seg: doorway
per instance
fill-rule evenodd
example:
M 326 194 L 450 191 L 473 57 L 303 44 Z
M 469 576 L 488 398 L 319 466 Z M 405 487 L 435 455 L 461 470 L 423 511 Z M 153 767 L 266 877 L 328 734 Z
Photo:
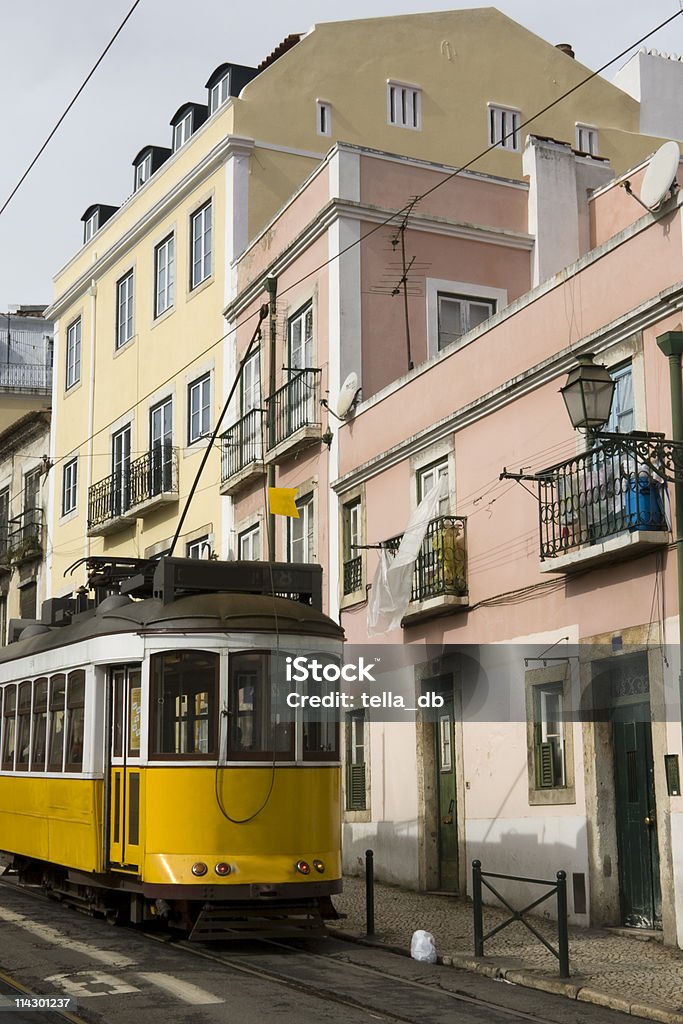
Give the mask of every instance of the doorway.
M 141 852 L 141 785 L 142 779 L 140 759 L 141 753 L 141 669 L 139 665 L 116 666 L 111 671 L 112 728 L 111 733 L 111 769 L 109 795 L 109 858 L 111 866 L 114 870 L 137 871 Z

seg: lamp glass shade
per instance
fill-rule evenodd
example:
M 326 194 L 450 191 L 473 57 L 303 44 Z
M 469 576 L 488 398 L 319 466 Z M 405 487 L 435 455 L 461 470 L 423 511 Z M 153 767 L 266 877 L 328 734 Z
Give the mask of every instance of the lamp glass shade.
M 561 391 L 572 425 L 576 429 L 599 429 L 609 420 L 616 384 L 605 367 L 593 364 L 592 356 L 580 356 L 577 366 L 570 371 L 565 385 Z

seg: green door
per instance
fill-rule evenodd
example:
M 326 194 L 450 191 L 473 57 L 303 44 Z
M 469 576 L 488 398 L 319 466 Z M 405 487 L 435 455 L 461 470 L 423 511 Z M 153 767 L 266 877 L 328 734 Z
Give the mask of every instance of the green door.
M 657 827 L 649 702 L 616 707 L 613 711 L 613 740 L 615 764 L 616 816 L 622 914 L 622 923 L 628 927 L 661 928 L 661 898 L 657 833 Z
M 439 873 L 439 889 L 447 891 L 458 891 L 458 857 L 456 805 L 453 696 L 441 693 L 444 700 L 444 706 L 437 711 L 436 716 L 435 743 L 436 741 L 435 761 L 437 773 L 438 827 Z

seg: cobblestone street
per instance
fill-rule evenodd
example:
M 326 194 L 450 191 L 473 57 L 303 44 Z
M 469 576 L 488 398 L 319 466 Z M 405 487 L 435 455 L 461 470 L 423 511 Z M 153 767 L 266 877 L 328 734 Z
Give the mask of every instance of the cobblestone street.
M 500 976 L 513 983 L 560 992 L 574 999 L 610 1006 L 623 1012 L 668 1024 L 683 1024 L 683 952 L 635 931 L 627 937 L 607 930 L 570 929 L 570 980 L 565 982 L 558 978 L 557 961 L 521 923 L 514 923 L 486 943 L 486 959 L 475 961 L 473 953 L 472 902 L 466 897 L 418 893 L 375 882 L 375 940 L 408 952 L 412 933 L 417 929 L 425 929 L 434 935 L 438 955 L 444 962 Z M 341 933 L 365 937 L 365 886 L 363 877 L 345 878 L 344 893 L 334 898 L 337 909 L 348 916 L 334 925 Z M 543 918 L 534 918 L 533 923 L 552 945 L 557 943 L 556 924 Z M 486 905 L 484 913 L 485 931 L 504 920 L 508 913 Z

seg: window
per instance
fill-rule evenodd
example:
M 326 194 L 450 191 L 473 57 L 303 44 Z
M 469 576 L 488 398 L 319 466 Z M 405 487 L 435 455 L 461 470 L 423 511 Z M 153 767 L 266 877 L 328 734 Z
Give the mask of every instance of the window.
M 155 248 L 155 318 L 173 306 L 174 300 L 174 281 L 175 275 L 174 252 L 174 235 L 171 234 Z
M 327 103 L 317 99 L 316 104 L 316 129 L 318 134 L 322 136 L 331 136 L 331 106 Z
M 11 771 L 14 767 L 14 757 L 16 745 L 16 696 L 17 688 L 14 684 L 4 688 L 3 722 L 2 769 Z
M 81 321 L 80 316 L 75 322 L 71 324 L 67 331 L 66 358 L 66 388 L 68 389 L 80 381 L 81 367 L 80 368 L 81 356 Z
M 134 295 L 134 276 L 132 270 L 117 283 L 116 339 L 116 345 L 118 349 L 133 337 L 134 329 L 133 309 Z
M 343 531 L 343 594 L 348 595 L 362 589 L 363 578 L 362 563 L 362 553 L 358 546 L 361 542 L 362 525 L 361 520 L 361 499 L 357 498 L 343 505 L 342 513 Z
M 195 287 L 210 276 L 212 271 L 212 205 L 209 201 L 191 217 L 191 288 Z
M 26 554 L 32 553 L 39 554 L 41 541 L 41 525 L 42 511 L 40 497 L 41 477 L 42 473 L 41 469 L 35 469 L 25 474 L 24 479 L 23 504 L 23 525 L 21 533 L 21 551 Z
M 65 724 L 65 711 L 66 677 L 63 673 L 50 678 L 49 697 L 49 744 L 48 771 L 61 771 L 63 767 Z
M 187 544 L 186 549 L 186 558 L 199 559 L 206 558 L 207 554 L 211 553 L 210 543 L 208 534 Z
M 416 87 L 399 83 L 389 82 L 387 86 L 388 123 L 396 126 L 417 129 L 421 129 L 421 90 Z
M 150 491 L 154 496 L 173 489 L 174 454 L 173 449 L 173 418 L 172 399 L 168 398 L 154 407 L 150 411 Z
M 95 210 L 84 222 L 84 243 L 87 243 L 93 236 L 98 229 L 99 225 L 99 211 Z
M 112 436 L 112 468 L 111 497 L 111 511 L 112 517 L 123 515 L 129 509 L 131 494 L 131 426 L 127 425 Z
M 598 130 L 593 127 L 576 123 L 576 148 L 579 152 L 588 154 L 592 156 L 596 156 L 598 152 Z
M 190 109 L 179 122 L 174 125 L 173 134 L 173 152 L 177 151 L 190 137 L 192 133 L 192 112 Z
M 447 459 L 442 459 L 418 471 L 417 476 L 418 503 L 420 503 L 438 483 L 443 478 L 446 482 L 445 495 L 440 499 L 437 511 L 439 515 L 447 515 L 449 510 L 449 498 L 448 489 L 449 475 Z
M 238 535 L 239 557 L 242 560 L 261 560 L 260 526 L 258 524 L 243 532 Z
M 69 673 L 66 697 L 67 711 L 66 742 L 66 761 L 65 766 L 67 771 L 81 771 L 83 766 L 84 720 L 85 696 L 85 673 L 82 669 Z
M 48 682 L 46 678 L 36 679 L 33 685 L 33 715 L 32 736 L 31 771 L 44 771 L 46 767 L 47 706 L 47 700 Z
M 347 810 L 366 810 L 366 764 L 365 741 L 365 710 L 358 710 L 346 715 L 346 806 Z
M 230 95 L 230 73 L 228 70 L 211 88 L 209 96 L 209 115 L 213 114 L 215 111 L 227 101 Z
M 609 419 L 605 427 L 605 431 L 615 433 L 630 433 L 634 428 L 634 404 L 632 366 L 630 362 L 609 372 L 616 384 Z
M 18 689 L 17 724 L 16 749 L 16 766 L 18 770 L 28 770 L 29 764 L 31 716 L 31 691 L 32 687 L 30 682 L 23 682 Z
M 564 724 L 563 687 L 561 683 L 534 686 L 534 721 L 535 745 L 536 788 L 561 788 L 566 785 L 564 735 Z
M 79 459 L 75 458 L 65 464 L 63 471 L 62 498 L 62 515 L 66 515 L 74 510 L 77 505 L 77 482 L 78 460 Z
M 299 519 L 287 518 L 288 530 L 288 561 L 300 563 L 314 562 L 315 558 L 314 553 L 314 514 L 313 495 L 309 494 L 296 501 L 296 506 L 299 513 Z
M 437 297 L 438 317 L 438 350 L 440 351 L 457 341 L 465 334 L 485 321 L 496 312 L 496 300 L 474 297 L 439 293 Z
M 8 487 L 0 491 L 0 559 L 4 556 L 7 550 L 8 541 L 10 489 Z
M 496 146 L 512 151 L 519 151 L 520 147 L 519 136 L 519 127 L 521 120 L 520 110 L 511 109 L 489 105 L 488 110 L 489 123 L 488 134 L 489 145 Z
M 268 652 L 245 651 L 230 654 L 229 674 L 228 760 L 290 760 L 294 758 L 294 711 L 287 706 L 286 697 L 291 688 L 291 683 L 287 683 L 284 671 L 276 671 L 278 664 L 275 655 Z M 279 668 L 284 668 L 282 655 Z
M 315 421 L 316 415 L 315 395 L 310 379 L 310 375 L 302 371 L 313 368 L 313 308 L 310 302 L 288 320 L 289 386 L 287 390 L 286 425 L 286 436 L 290 436 L 297 430 Z
M 175 651 L 152 655 L 150 672 L 153 695 L 151 705 L 154 710 L 150 724 L 150 755 L 176 759 L 216 757 L 217 744 L 217 710 L 219 659 L 217 654 L 201 651 Z
M 37 582 L 29 582 L 20 587 L 19 594 L 19 600 L 20 618 L 31 620 L 36 618 L 37 610 Z
M 152 172 L 152 154 L 148 153 L 136 166 L 135 171 L 135 185 L 134 190 L 136 191 L 144 185 L 151 176 Z
M 190 445 L 211 433 L 210 420 L 210 374 L 208 373 L 188 386 L 188 439 Z

